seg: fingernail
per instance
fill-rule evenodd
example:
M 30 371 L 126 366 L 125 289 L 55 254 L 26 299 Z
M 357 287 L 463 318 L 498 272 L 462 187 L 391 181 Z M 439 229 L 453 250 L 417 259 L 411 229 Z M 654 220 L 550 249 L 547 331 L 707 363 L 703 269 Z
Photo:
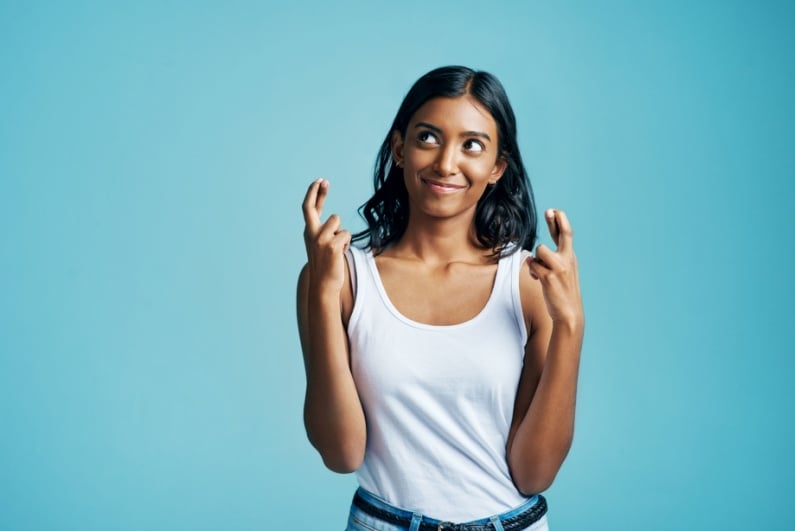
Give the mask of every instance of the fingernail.
M 547 209 L 546 212 L 546 216 L 551 218 L 552 217 L 554 216 L 554 210 L 552 209 Z

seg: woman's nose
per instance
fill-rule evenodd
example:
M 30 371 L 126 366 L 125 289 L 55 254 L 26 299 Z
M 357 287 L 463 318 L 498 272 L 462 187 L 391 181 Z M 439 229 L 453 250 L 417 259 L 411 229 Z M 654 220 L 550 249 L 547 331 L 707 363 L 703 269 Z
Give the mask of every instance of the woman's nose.
M 441 149 L 440 149 L 434 165 L 434 169 L 436 173 L 443 177 L 454 175 L 458 172 L 457 163 L 457 151 L 454 145 L 448 144 Z

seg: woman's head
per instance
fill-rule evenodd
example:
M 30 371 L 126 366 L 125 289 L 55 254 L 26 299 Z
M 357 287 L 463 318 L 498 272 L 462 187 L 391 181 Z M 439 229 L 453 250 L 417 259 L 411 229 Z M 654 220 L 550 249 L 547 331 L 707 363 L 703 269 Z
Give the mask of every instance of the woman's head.
M 503 251 L 507 245 L 513 243 L 522 248 L 532 248 L 536 238 L 536 214 L 531 187 L 520 154 L 516 137 L 516 120 L 504 89 L 498 80 L 490 74 L 459 66 L 437 68 L 422 76 L 411 88 L 401 104 L 391 127 L 380 149 L 375 167 L 375 194 L 359 209 L 370 228 L 354 236 L 354 240 L 369 239 L 369 246 L 380 250 L 401 238 L 407 226 L 409 213 L 408 195 L 402 169 L 396 163 L 393 150 L 396 138 L 405 140 L 409 123 L 421 107 L 434 98 L 457 98 L 465 95 L 472 98 L 492 116 L 497 130 L 496 146 L 498 163 L 505 168 L 499 179 L 487 187 L 478 201 L 474 221 L 476 238 L 480 244 L 497 252 Z

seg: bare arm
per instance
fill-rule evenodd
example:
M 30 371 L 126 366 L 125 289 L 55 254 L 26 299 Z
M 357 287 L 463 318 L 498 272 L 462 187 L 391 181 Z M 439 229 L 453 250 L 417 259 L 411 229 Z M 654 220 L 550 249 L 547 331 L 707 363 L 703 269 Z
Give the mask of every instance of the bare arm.
M 514 481 L 521 492 L 531 494 L 546 490 L 552 483 L 570 448 L 573 437 L 577 382 L 584 327 L 584 319 L 578 279 L 576 258 L 573 251 L 571 227 L 563 211 L 552 211 L 546 217 L 552 236 L 558 244 L 558 251 L 554 252 L 542 245 L 537 248 L 536 257 L 527 263 L 528 274 L 521 282 L 523 308 L 528 324 L 529 337 L 525 352 L 525 363 L 517 394 L 513 421 L 507 449 L 508 462 Z
M 366 433 L 364 414 L 352 376 L 349 359 L 349 347 L 343 321 L 345 311 L 349 312 L 352 298 L 344 253 L 350 243 L 351 234 L 341 228 L 339 216 L 333 215 L 323 224 L 320 219 L 328 188 L 328 181 L 318 180 L 310 185 L 303 206 L 306 225 L 305 234 L 308 262 L 300 274 L 297 293 L 298 321 L 307 379 L 307 386 L 304 408 L 304 422 L 309 440 L 321 455 L 326 466 L 331 470 L 342 473 L 352 472 L 360 466 L 364 456 Z

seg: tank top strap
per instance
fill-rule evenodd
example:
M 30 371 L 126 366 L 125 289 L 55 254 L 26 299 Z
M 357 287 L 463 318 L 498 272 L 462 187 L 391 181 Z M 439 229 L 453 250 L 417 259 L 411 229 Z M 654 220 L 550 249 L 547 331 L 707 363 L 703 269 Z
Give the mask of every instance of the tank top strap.
M 510 267 L 504 268 L 509 271 L 510 279 L 510 299 L 513 307 L 513 311 L 522 337 L 522 344 L 526 344 L 528 338 L 528 334 L 521 300 L 520 282 L 522 274 L 527 274 L 524 270 L 524 265 L 527 258 L 531 256 L 531 252 L 525 249 L 521 249 L 502 259 L 510 259 Z
M 365 250 L 359 248 L 351 245 L 346 254 L 346 259 L 348 263 L 354 303 L 351 315 L 349 321 L 349 326 L 358 320 L 361 313 L 361 308 L 368 305 L 366 300 L 373 293 L 377 292 L 377 287 L 368 264 L 369 256 L 371 252 L 369 249 Z

